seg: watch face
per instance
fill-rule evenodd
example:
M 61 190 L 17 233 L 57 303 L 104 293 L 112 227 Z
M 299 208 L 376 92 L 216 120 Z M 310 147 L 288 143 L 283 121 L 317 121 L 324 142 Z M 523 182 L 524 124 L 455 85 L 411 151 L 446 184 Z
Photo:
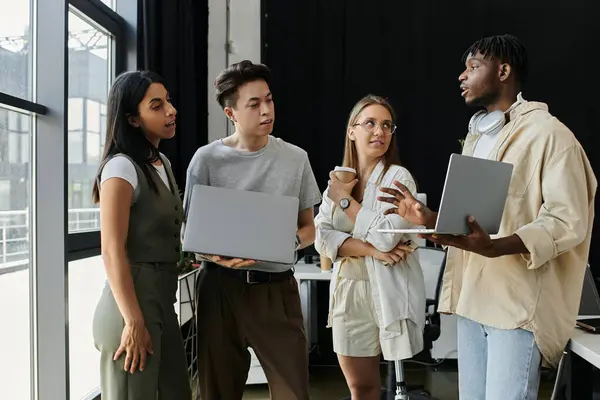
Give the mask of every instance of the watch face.
M 340 201 L 340 207 L 341 205 L 342 209 L 344 209 L 348 207 L 350 203 L 348 199 L 346 198 L 345 198 Z

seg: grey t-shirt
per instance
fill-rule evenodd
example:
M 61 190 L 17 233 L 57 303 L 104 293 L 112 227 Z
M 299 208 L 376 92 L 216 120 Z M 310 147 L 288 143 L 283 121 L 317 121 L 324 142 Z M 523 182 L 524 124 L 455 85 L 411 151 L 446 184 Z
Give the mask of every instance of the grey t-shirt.
M 299 211 L 313 207 L 321 202 L 321 194 L 312 171 L 306 151 L 298 147 L 270 135 L 267 145 L 256 152 L 249 152 L 239 151 L 224 144 L 221 140 L 217 140 L 197 150 L 189 165 L 187 172 L 187 179 L 184 197 L 184 209 L 187 220 L 188 205 L 193 185 L 198 184 L 281 195 L 294 196 L 299 199 Z M 254 265 L 249 269 L 271 272 L 282 272 L 292 267 L 289 265 L 262 262 Z

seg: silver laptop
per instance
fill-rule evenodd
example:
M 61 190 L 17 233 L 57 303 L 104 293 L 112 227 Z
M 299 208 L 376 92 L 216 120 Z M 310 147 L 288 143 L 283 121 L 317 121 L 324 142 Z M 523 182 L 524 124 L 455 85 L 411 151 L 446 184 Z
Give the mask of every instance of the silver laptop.
M 499 230 L 513 169 L 513 164 L 456 154 L 451 154 L 435 227 L 434 229 L 421 228 L 399 229 L 379 229 L 378 232 L 396 233 L 433 234 L 431 233 L 462 235 L 472 232 L 467 223 L 468 216 L 472 215 L 484 230 L 490 234 L 496 234 Z
M 284 196 L 200 185 L 193 185 L 185 228 L 183 250 L 189 252 L 285 264 L 293 264 L 295 257 L 295 237 L 297 230 L 297 224 L 299 201 L 296 197 Z

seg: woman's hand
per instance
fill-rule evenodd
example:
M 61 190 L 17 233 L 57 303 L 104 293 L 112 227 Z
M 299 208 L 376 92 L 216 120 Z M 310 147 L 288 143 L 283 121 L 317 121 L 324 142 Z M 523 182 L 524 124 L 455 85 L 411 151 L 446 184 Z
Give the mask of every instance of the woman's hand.
M 398 263 L 406 260 L 409 255 L 415 250 L 407 244 L 399 243 L 392 251 L 388 252 L 381 252 L 375 249 L 373 257 L 381 261 L 386 265 L 394 265 Z
M 337 204 L 342 199 L 351 197 L 351 194 L 354 187 L 358 182 L 358 179 L 354 179 L 354 180 L 348 183 L 344 183 L 337 178 L 336 174 L 332 171 L 330 174 L 330 179 L 328 182 L 328 196 L 333 202 Z
M 146 364 L 146 353 L 153 354 L 153 347 L 150 335 L 144 323 L 126 323 L 123 329 L 120 345 L 114 356 L 113 360 L 116 361 L 120 358 L 123 353 L 126 353 L 124 365 L 124 370 L 133 373 L 138 369 L 143 372 Z

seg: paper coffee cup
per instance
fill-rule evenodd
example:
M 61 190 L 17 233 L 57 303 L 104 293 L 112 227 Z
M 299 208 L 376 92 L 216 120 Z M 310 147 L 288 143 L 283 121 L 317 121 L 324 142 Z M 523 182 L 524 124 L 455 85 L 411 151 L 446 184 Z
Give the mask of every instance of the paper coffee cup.
M 327 272 L 331 271 L 332 267 L 332 261 L 328 257 L 321 255 L 320 258 L 320 267 L 322 271 L 323 272 Z
M 348 183 L 355 179 L 356 175 L 356 170 L 352 168 L 346 167 L 341 167 L 337 166 L 334 170 L 335 173 L 337 178 L 344 183 Z

